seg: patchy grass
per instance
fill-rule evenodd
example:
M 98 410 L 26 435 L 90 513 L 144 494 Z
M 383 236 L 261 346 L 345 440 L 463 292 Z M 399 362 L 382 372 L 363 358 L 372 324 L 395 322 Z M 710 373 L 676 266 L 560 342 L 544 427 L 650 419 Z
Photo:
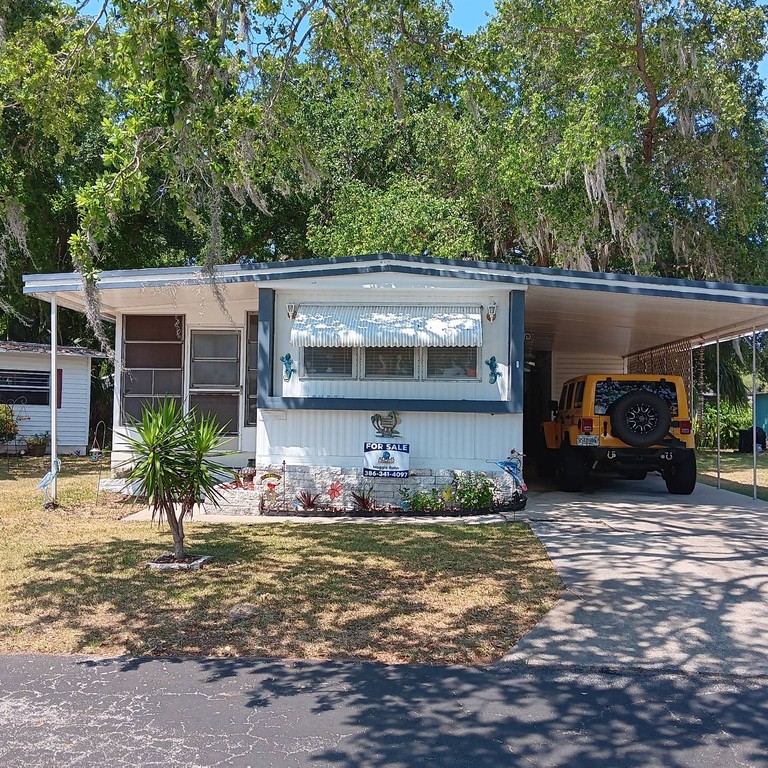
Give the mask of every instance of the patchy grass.
M 540 543 L 524 524 L 469 526 L 282 525 L 210 525 L 198 519 L 187 527 L 189 551 L 216 556 L 212 564 L 197 572 L 159 572 L 141 568 L 147 560 L 172 548 L 169 531 L 146 523 L 119 521 L 133 509 L 115 496 L 103 496 L 95 503 L 97 468 L 85 459 L 65 459 L 59 481 L 59 509 L 42 510 L 42 493 L 34 488 L 48 468 L 42 459 L 13 459 L 0 462 L 0 540 L 4 543 L 0 573 L 0 652 L 247 656 L 309 658 L 366 658 L 392 663 L 419 662 L 481 663 L 500 658 L 554 604 L 562 585 Z M 244 602 L 256 606 L 255 614 L 246 621 L 233 622 L 228 611 Z
M 729 450 L 723 450 L 721 454 L 720 468 L 721 488 L 753 497 L 753 454 L 744 454 Z M 717 479 L 717 454 L 715 449 L 699 449 L 697 451 L 697 464 L 699 475 L 699 480 L 709 485 L 716 485 Z M 768 454 L 764 453 L 757 456 L 757 497 L 768 502 Z

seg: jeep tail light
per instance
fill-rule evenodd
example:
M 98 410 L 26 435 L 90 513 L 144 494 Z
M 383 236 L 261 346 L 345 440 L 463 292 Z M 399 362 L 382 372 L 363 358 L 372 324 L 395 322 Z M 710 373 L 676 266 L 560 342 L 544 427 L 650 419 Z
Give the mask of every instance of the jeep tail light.
M 583 418 L 581 426 L 583 433 L 587 434 L 591 434 L 593 430 L 593 418 Z
M 692 431 L 692 422 L 689 420 L 680 420 L 679 425 L 680 433 L 684 435 L 689 435 Z

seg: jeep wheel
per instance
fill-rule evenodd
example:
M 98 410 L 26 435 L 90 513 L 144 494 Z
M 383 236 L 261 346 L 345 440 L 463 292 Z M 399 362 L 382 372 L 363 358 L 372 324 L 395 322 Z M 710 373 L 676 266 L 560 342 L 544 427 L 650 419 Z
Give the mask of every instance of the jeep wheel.
M 610 410 L 611 428 L 613 436 L 634 447 L 649 447 L 660 442 L 668 433 L 671 421 L 671 415 L 668 404 L 656 394 L 642 390 L 637 390 L 626 394 L 615 402 Z
M 587 476 L 586 465 L 585 461 L 580 451 L 567 447 L 560 450 L 558 473 L 558 481 L 560 490 L 567 492 L 578 492 L 582 490 Z
M 688 495 L 692 493 L 696 485 L 697 475 L 696 459 L 693 451 L 686 451 L 686 454 L 681 458 L 671 462 L 669 466 L 665 468 L 663 475 L 666 483 L 667 489 L 670 494 L 683 495 Z

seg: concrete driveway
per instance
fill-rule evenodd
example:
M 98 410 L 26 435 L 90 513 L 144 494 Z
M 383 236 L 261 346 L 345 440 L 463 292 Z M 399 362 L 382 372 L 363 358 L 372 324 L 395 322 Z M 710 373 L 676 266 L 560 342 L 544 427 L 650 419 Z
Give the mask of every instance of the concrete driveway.
M 768 675 L 768 504 L 700 484 L 692 496 L 669 496 L 660 477 L 642 481 L 602 480 L 587 492 L 572 494 L 544 490 L 531 492 L 526 513 L 535 532 L 546 547 L 567 588 L 563 597 L 543 621 L 514 647 L 504 660 L 537 665 L 583 666 L 621 669 L 642 668 L 743 675 Z

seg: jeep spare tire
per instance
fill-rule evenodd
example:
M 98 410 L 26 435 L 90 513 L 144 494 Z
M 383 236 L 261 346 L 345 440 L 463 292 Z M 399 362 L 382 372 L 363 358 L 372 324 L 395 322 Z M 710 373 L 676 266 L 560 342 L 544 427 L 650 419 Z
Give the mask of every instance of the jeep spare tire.
M 671 421 L 671 413 L 668 405 L 659 395 L 643 390 L 638 390 L 626 394 L 616 401 L 610 408 L 611 429 L 613 436 L 634 447 L 649 447 L 660 442 L 668 434 Z

